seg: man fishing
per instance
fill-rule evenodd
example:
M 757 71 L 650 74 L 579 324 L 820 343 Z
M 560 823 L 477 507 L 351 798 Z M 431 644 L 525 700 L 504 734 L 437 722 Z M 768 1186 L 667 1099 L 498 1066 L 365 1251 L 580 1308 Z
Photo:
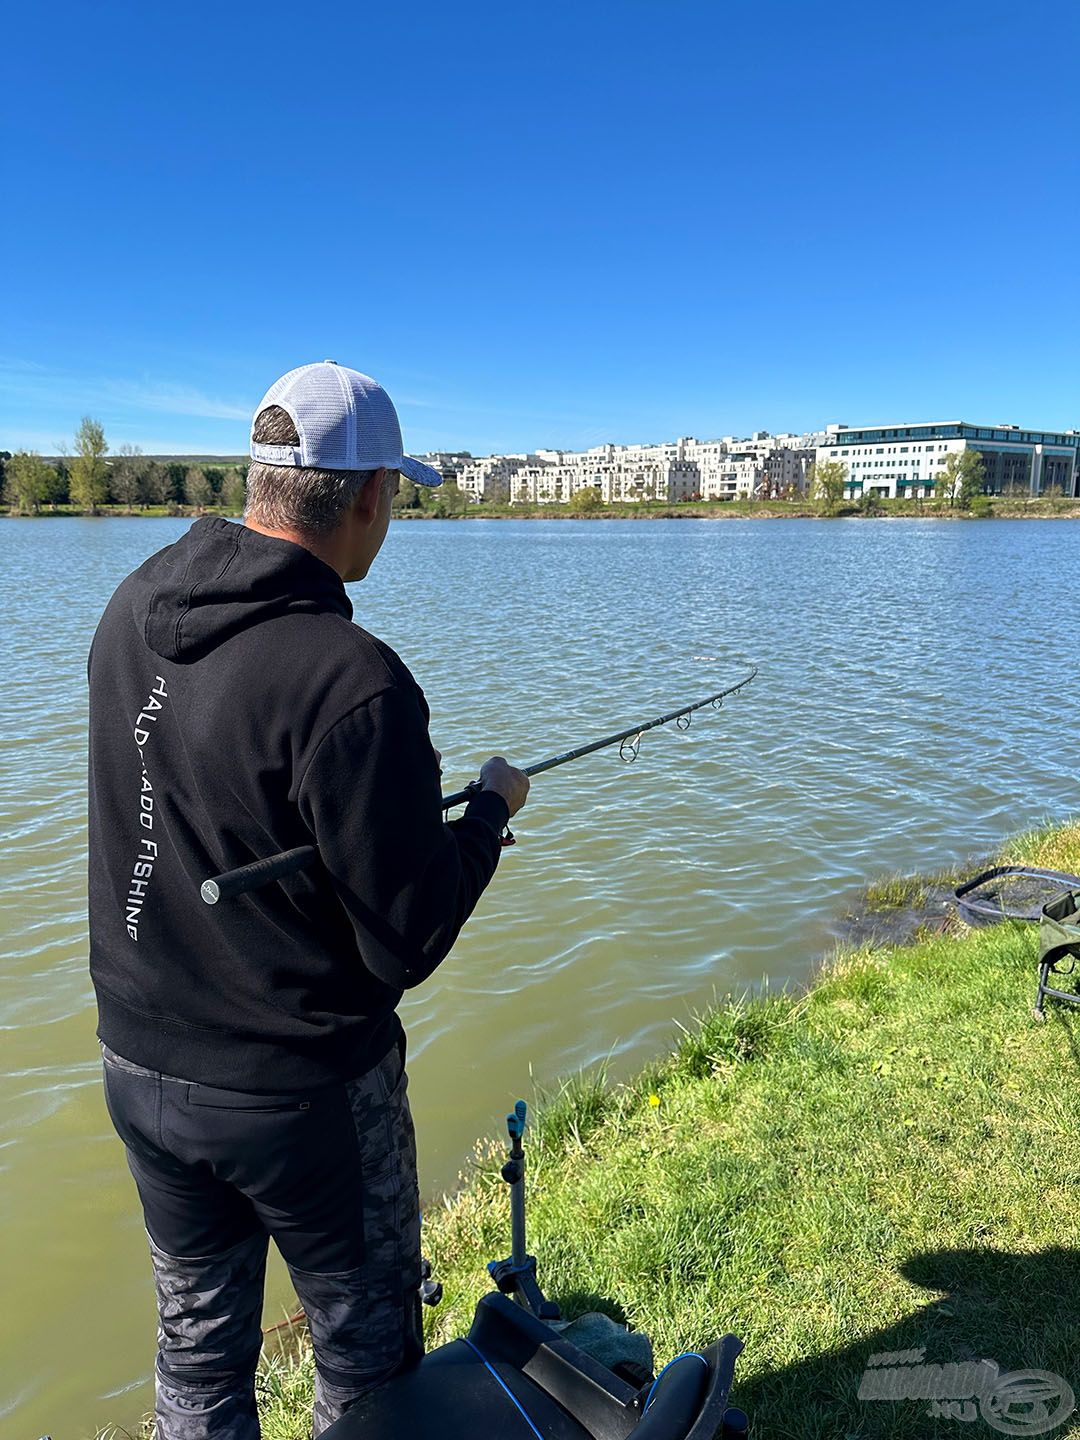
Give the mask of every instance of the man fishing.
M 388 394 L 372 379 L 329 361 L 293 370 L 273 385 L 254 416 L 244 526 L 208 516 L 123 581 L 105 611 L 90 652 L 89 888 L 91 972 L 97 996 L 107 1104 L 141 1195 L 160 1311 L 155 1410 L 159 1440 L 257 1440 L 254 1391 L 268 1236 L 281 1251 L 308 1319 L 316 1360 L 315 1436 L 369 1389 L 421 1357 L 418 1193 L 398 1001 L 443 961 L 495 870 L 505 825 L 526 801 L 529 779 L 499 756 L 486 761 L 462 818 L 445 825 L 425 700 L 407 667 L 390 648 L 354 624 L 344 582 L 363 579 L 383 544 L 400 473 L 423 485 L 441 484 L 438 472 L 403 454 L 398 418 Z M 198 900 L 201 877 L 297 846 L 315 846 L 317 864 L 213 909 Z

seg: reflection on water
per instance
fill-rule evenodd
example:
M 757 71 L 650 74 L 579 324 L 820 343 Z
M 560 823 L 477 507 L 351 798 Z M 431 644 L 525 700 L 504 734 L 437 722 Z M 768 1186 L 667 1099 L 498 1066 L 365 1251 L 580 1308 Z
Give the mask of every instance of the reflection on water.
M 830 921 L 869 874 L 939 865 L 990 850 L 1003 833 L 1076 809 L 1073 754 L 1061 704 L 1061 653 L 1078 581 L 1077 529 L 1065 522 L 816 521 L 396 523 L 368 582 L 351 588 L 358 620 L 397 648 L 426 688 L 448 787 L 457 788 L 494 749 L 524 764 L 709 693 L 756 662 L 762 672 L 742 698 L 696 715 L 690 730 L 647 733 L 632 767 L 608 751 L 538 778 L 497 876 L 451 959 L 404 1004 L 425 1189 L 450 1186 L 472 1140 L 534 1083 L 603 1059 L 621 1076 L 671 1041 L 677 1020 L 731 988 L 805 978 L 830 941 Z M 0 696 L 1 907 L 7 959 L 1 974 L 0 1160 L 9 1295 L 0 1342 L 6 1376 L 0 1402 L 13 1434 L 89 1434 L 97 1422 L 131 1422 L 146 1405 L 153 1344 L 152 1303 L 140 1215 L 101 1100 L 85 954 L 85 653 L 99 612 L 119 578 L 188 522 L 111 519 L 7 522 L 0 529 L 5 581 L 4 686 Z M 288 1298 L 281 1271 L 272 1278 L 271 1319 Z

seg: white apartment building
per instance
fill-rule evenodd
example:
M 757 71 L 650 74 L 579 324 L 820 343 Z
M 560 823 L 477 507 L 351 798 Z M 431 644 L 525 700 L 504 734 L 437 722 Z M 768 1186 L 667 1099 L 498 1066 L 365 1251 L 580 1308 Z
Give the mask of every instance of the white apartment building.
M 596 488 L 603 504 L 610 505 L 648 501 L 670 503 L 699 499 L 750 498 L 758 494 L 784 494 L 803 489 L 807 467 L 814 453 L 805 436 L 773 436 L 761 431 L 748 440 L 725 439 L 700 441 L 691 436 L 656 445 L 600 445 L 581 452 L 541 450 L 534 453 L 481 457 L 456 457 L 453 477 L 471 503 L 545 504 L 565 503 L 585 487 Z
M 868 427 L 829 425 L 823 443 L 816 449 L 817 462 L 838 461 L 846 467 L 845 496 L 852 499 L 868 493 L 894 498 L 925 498 L 935 495 L 938 477 L 949 453 L 960 453 L 969 448 L 980 452 L 984 463 L 986 493 L 999 494 L 1020 490 L 1036 495 L 1057 487 L 1065 495 L 1075 495 L 1080 484 L 1080 431 L 1050 432 L 1022 430 L 1014 425 L 981 426 L 957 421 Z
M 505 456 L 491 456 L 471 460 L 465 463 L 455 477 L 458 485 L 472 503 L 485 503 L 497 504 L 506 503 L 510 496 L 510 482 L 520 469 L 536 461 L 536 457 L 523 454 Z
M 471 456 L 463 452 L 429 452 L 423 457 L 425 462 L 440 472 L 445 481 L 457 481 L 462 468 L 471 461 Z
M 563 466 L 540 460 L 538 456 L 532 456 L 534 463 L 520 467 L 511 478 L 509 498 L 511 503 L 548 504 L 567 503 L 575 492 L 573 478 Z
M 775 497 L 801 493 L 805 487 L 807 471 L 815 451 L 806 445 L 804 437 L 767 435 L 760 432 L 749 440 L 740 440 L 729 436 L 718 442 L 694 442 L 696 448 L 687 447 L 687 457 L 693 456 L 699 468 L 701 479 L 700 494 L 703 499 L 746 499 L 764 495 Z

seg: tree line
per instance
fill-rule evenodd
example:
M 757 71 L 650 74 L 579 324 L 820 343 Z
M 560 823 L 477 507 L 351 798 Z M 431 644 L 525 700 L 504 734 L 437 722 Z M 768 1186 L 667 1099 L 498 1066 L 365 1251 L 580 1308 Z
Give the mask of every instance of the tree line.
M 948 453 L 941 468 L 932 479 L 937 505 L 970 510 L 985 491 L 985 463 L 977 450 L 966 449 L 961 452 Z M 811 498 L 823 504 L 827 511 L 833 511 L 841 504 L 848 481 L 848 466 L 840 461 L 832 460 L 819 462 L 811 467 L 808 488 Z M 876 497 L 870 489 L 863 493 L 861 503 L 866 507 L 873 506 Z M 927 482 L 915 480 L 912 487 L 926 487 Z
M 244 504 L 245 465 L 190 466 L 180 462 L 165 462 L 144 455 L 138 446 L 122 444 L 112 456 L 100 421 L 84 416 L 76 432 L 71 450 L 51 463 L 33 450 L 0 451 L 0 478 L 3 500 L 14 514 L 36 514 L 46 507 L 70 506 L 89 514 L 98 514 L 106 505 L 118 506 L 131 513 L 147 507 L 162 507 L 175 513 L 183 506 L 199 511 L 216 505 L 239 514 Z

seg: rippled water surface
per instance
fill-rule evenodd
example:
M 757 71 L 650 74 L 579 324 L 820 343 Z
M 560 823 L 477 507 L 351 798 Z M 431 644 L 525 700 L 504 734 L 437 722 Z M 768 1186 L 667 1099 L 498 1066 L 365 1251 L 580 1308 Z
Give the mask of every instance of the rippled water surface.
M 1076 810 L 1075 749 L 1063 695 L 1069 684 L 1080 531 L 1070 522 L 835 521 L 396 523 L 369 580 L 352 588 L 357 619 L 396 647 L 426 688 L 449 789 L 465 782 L 494 749 L 524 764 L 706 694 L 758 664 L 761 675 L 739 700 L 643 738 L 640 761 L 628 767 L 609 751 L 539 778 L 498 874 L 451 958 L 404 1006 L 425 1192 L 451 1186 L 474 1137 L 490 1130 L 511 1099 L 570 1070 L 605 1059 L 620 1077 L 669 1043 L 679 1022 L 716 995 L 762 981 L 802 981 L 831 941 L 830 923 L 871 874 L 933 866 L 988 851 L 1007 832 Z M 0 793 L 4 965 L 0 974 L 0 1175 L 6 1284 L 0 1336 L 0 1419 L 7 1434 L 83 1436 L 107 1421 L 131 1423 L 148 1404 L 154 1333 L 149 1273 L 136 1198 L 102 1104 L 85 942 L 85 656 L 97 617 L 118 581 L 148 554 L 179 536 L 188 522 L 113 518 L 0 523 L 4 602 Z M 272 1277 L 267 1319 L 276 1319 L 289 1294 L 280 1269 Z

